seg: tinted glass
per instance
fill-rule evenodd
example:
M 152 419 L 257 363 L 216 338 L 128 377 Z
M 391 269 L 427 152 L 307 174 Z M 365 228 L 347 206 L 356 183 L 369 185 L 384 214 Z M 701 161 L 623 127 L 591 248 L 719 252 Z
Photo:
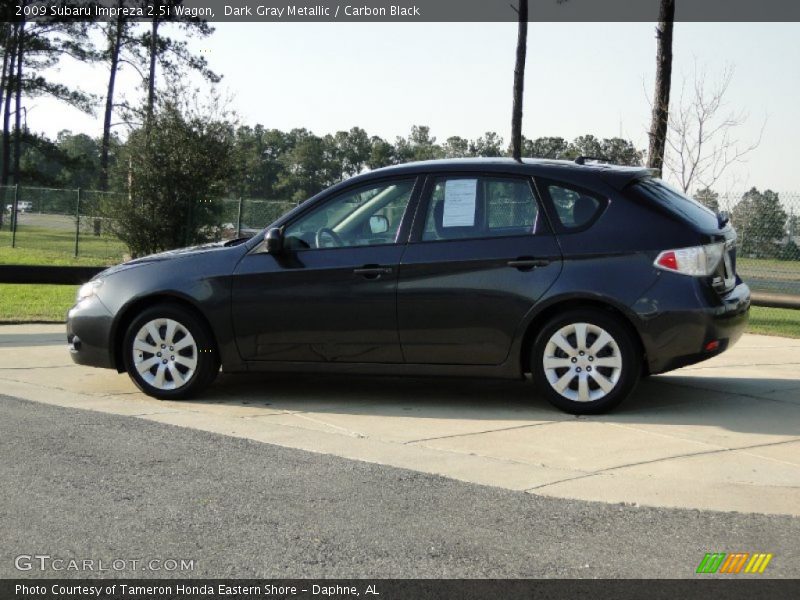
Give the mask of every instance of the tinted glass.
M 690 222 L 707 229 L 717 229 L 719 225 L 716 214 L 705 206 L 679 191 L 673 188 L 660 179 L 650 178 L 637 181 L 630 188 L 636 196 L 646 198 L 673 212 L 678 214 Z
M 564 184 L 547 184 L 547 191 L 552 201 L 557 216 L 562 226 L 571 229 L 582 227 L 591 221 L 600 209 L 602 205 L 599 199 L 582 191 Z
M 539 210 L 527 180 L 508 178 L 482 177 L 442 177 L 435 180 L 427 207 L 426 223 L 422 238 L 426 241 L 453 239 L 478 238 L 523 235 L 534 233 Z
M 284 234 L 286 247 L 298 249 L 310 248 L 363 246 L 394 243 L 414 186 L 414 179 L 398 181 L 386 182 L 345 192 L 325 202 L 289 225 Z

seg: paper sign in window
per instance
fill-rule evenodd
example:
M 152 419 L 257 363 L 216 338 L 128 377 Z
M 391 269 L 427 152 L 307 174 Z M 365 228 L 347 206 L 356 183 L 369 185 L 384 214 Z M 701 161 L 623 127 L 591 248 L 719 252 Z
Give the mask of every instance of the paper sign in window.
M 473 226 L 475 223 L 477 179 L 455 179 L 447 180 L 445 184 L 444 205 L 442 227 L 454 227 Z

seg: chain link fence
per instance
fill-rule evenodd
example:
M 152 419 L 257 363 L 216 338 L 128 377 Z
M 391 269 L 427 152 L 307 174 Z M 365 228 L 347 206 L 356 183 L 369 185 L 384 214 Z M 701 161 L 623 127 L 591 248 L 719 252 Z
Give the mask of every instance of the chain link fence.
M 759 192 L 752 190 L 744 193 L 729 193 L 714 199 L 700 197 L 704 202 L 721 211 L 727 211 L 737 232 L 737 273 L 746 281 L 753 291 L 768 294 L 792 296 L 800 300 L 800 194 L 790 193 Z
M 237 199 L 222 199 L 221 239 L 226 239 L 243 236 L 253 235 L 296 206 L 296 202 L 274 199 L 270 200 L 246 198 Z
M 93 191 L 15 186 L 0 187 L 0 200 L 2 211 L 2 224 L 0 228 L 0 248 L 7 247 L 18 249 L 18 253 L 0 255 L 10 257 L 6 262 L 16 262 L 15 258 L 21 258 L 24 263 L 60 264 L 78 256 L 83 264 L 111 264 L 121 260 L 125 251 L 124 244 L 112 234 L 106 209 L 116 195 Z
M 106 265 L 122 261 L 126 254 L 126 247 L 113 233 L 114 203 L 123 200 L 120 194 L 86 190 L 7 186 L 0 188 L 2 219 L 0 226 L 0 249 L 13 247 L 30 256 L 40 255 L 44 264 L 88 264 Z M 698 199 L 715 210 L 727 211 L 737 231 L 737 270 L 753 291 L 800 298 L 800 194 L 750 191 L 742 193 L 698 195 Z M 219 223 L 204 228 L 209 240 L 222 240 L 253 234 L 295 206 L 292 201 L 237 198 L 219 200 L 221 207 Z M 2 253 L 0 262 L 13 263 L 15 254 Z
M 13 248 L 20 251 L 14 254 L 0 254 L 0 262 L 15 263 L 15 254 L 26 263 L 40 262 L 44 264 L 114 264 L 126 259 L 127 250 L 124 244 L 114 233 L 114 204 L 124 200 L 123 194 L 90 190 L 64 189 L 16 186 L 0 186 L 1 219 L 0 224 L 0 248 Z M 237 198 L 216 200 L 221 204 L 219 223 L 203 227 L 203 232 L 209 241 L 219 241 L 254 234 L 296 205 L 291 201 Z M 41 260 L 36 262 L 37 254 Z

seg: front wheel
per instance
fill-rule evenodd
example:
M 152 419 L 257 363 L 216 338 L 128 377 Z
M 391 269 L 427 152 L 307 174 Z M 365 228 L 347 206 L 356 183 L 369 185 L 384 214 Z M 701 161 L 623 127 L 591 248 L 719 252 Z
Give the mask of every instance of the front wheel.
M 132 321 L 127 330 L 123 344 L 123 358 L 127 372 L 138 388 L 148 395 L 162 399 L 184 399 L 192 396 L 212 383 L 218 373 L 220 365 L 212 337 L 205 324 L 192 313 L 179 305 L 163 304 L 148 308 Z
M 598 414 L 612 409 L 632 393 L 641 373 L 641 356 L 634 338 L 627 327 L 617 317 L 599 310 L 589 309 L 578 309 L 556 316 L 545 325 L 536 337 L 531 354 L 531 371 L 538 388 L 554 406 L 573 414 Z

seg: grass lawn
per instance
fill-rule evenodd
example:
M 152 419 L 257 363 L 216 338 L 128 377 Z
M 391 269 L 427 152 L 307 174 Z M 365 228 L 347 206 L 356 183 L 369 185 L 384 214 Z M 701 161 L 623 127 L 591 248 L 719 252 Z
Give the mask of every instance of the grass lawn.
M 0 322 L 29 322 L 33 321 L 64 322 L 68 310 L 73 305 L 77 291 L 77 286 L 65 285 L 7 284 L 0 284 Z
M 55 266 L 105 266 L 120 263 L 126 250 L 125 245 L 116 238 L 109 235 L 94 236 L 90 233 L 79 235 L 79 257 L 74 259 L 74 231 L 28 226 L 20 226 L 16 238 L 16 248 L 11 248 L 11 233 L 6 230 L 0 231 L 0 264 L 50 265 Z
M 74 303 L 77 286 L 18 284 L 0 284 L 0 323 L 40 321 L 63 322 L 67 311 Z M 752 307 L 748 332 L 753 333 L 800 338 L 800 310 L 778 309 L 758 307 Z
M 21 224 L 17 232 L 16 247 L 11 248 L 11 233 L 7 230 L 0 231 L 0 264 L 70 266 L 104 266 L 122 262 L 125 245 L 116 238 L 104 235 L 81 234 L 79 241 L 79 257 L 74 259 L 74 232 L 67 229 L 36 227 Z M 0 284 L 0 322 L 23 322 L 40 321 L 63 322 L 67 311 L 74 303 L 77 286 Z
M 0 264 L 75 266 L 105 266 L 121 262 L 126 249 L 123 243 L 109 235 L 94 236 L 90 233 L 82 233 L 79 239 L 79 257 L 74 259 L 74 232 L 71 217 L 44 215 L 29 215 L 30 224 L 20 223 L 16 240 L 17 248 L 11 248 L 11 233 L 7 230 L 0 231 Z M 52 321 L 63 322 L 67 310 L 72 306 L 76 291 L 76 286 L 0 284 L 0 322 Z M 800 338 L 800 311 L 752 307 L 749 332 Z M 774 279 L 793 281 L 800 281 L 800 261 L 784 261 L 740 258 L 737 263 L 740 270 L 754 274 L 762 274 Z
M 748 332 L 767 335 L 773 335 L 796 338 L 800 338 L 800 310 L 782 309 L 759 307 L 752 307 L 751 310 Z
M 781 274 L 789 278 L 796 279 L 800 279 L 800 260 L 757 259 L 742 257 L 737 257 L 737 271 L 752 273 L 760 273 L 765 272 L 771 274 Z

